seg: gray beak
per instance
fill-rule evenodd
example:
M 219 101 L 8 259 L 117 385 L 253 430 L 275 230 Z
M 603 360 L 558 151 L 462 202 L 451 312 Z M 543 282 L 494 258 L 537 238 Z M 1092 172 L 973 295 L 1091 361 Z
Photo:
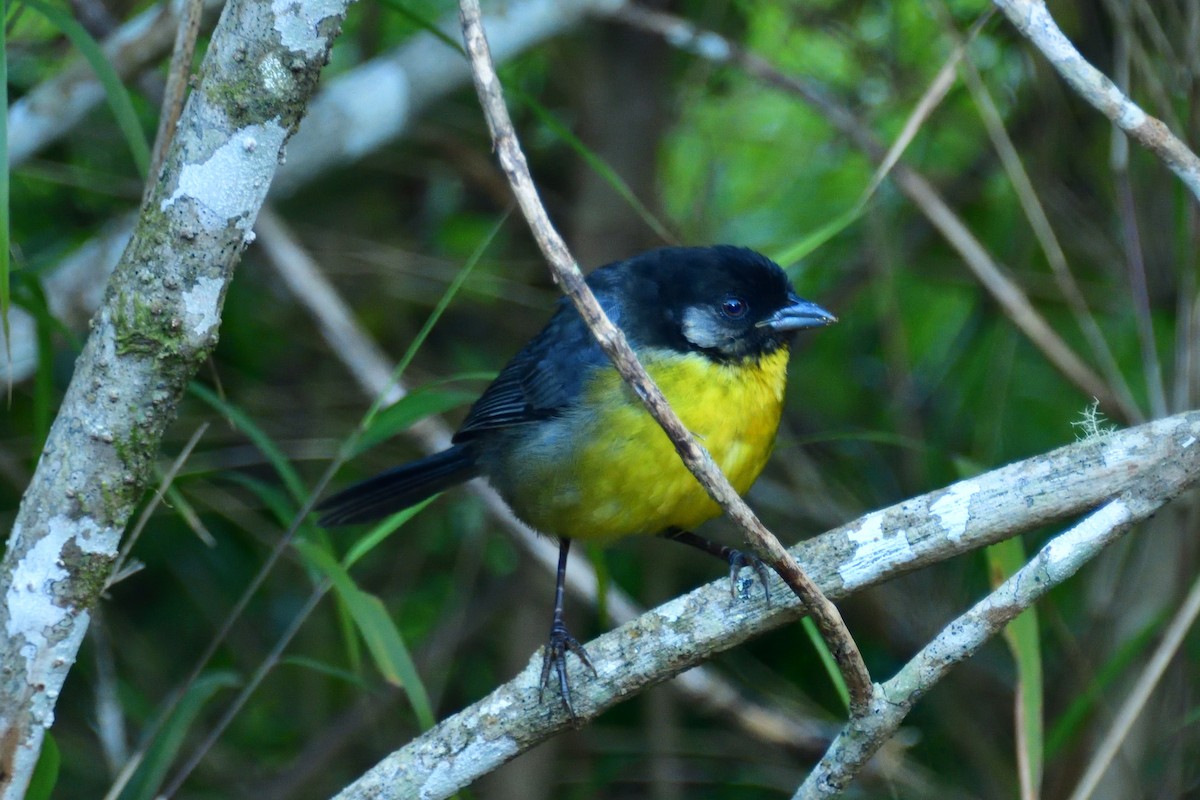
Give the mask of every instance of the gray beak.
M 792 293 L 789 297 L 790 302 L 788 306 L 780 309 L 770 316 L 758 323 L 759 326 L 769 327 L 778 332 L 788 332 L 811 328 L 823 327 L 838 321 L 836 316 L 812 302 L 800 298 Z

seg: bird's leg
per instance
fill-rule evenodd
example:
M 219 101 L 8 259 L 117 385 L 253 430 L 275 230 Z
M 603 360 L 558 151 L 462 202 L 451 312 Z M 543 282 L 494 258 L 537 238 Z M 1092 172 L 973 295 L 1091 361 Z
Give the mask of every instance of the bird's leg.
M 564 613 L 564 586 L 566 567 L 571 541 L 566 538 L 560 538 L 560 544 L 553 616 L 549 639 L 545 649 L 539 689 L 539 702 L 542 701 L 544 690 L 548 682 L 552 664 L 558 677 L 560 695 L 572 719 L 577 718 L 571 702 L 566 666 L 566 652 L 574 653 L 596 676 L 597 673 L 585 649 L 567 630 L 563 619 Z
M 701 550 L 728 562 L 730 569 L 730 584 L 731 596 L 736 597 L 737 578 L 742 569 L 751 567 L 757 575 L 763 588 L 766 604 L 770 607 L 769 574 L 763 561 L 751 552 L 746 552 L 717 543 L 686 530 L 672 529 L 662 534 L 663 538 L 679 542 Z

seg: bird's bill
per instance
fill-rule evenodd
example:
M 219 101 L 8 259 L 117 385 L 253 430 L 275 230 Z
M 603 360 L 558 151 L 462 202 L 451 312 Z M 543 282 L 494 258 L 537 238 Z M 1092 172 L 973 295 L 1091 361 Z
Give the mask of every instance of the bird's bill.
M 780 309 L 770 316 L 758 323 L 761 326 L 769 327 L 778 332 L 787 332 L 811 328 L 822 327 L 837 322 L 836 316 L 814 303 L 792 295 L 788 306 Z

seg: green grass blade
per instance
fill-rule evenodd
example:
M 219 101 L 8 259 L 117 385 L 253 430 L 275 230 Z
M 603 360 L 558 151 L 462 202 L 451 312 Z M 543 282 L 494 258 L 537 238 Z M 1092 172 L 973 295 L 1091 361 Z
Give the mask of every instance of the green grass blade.
M 605 181 L 664 242 L 677 245 L 678 240 L 654 214 L 649 208 L 644 205 L 629 186 L 605 160 L 588 147 L 564 125 L 560 122 L 556 116 L 529 95 L 521 91 L 512 81 L 505 87 L 509 95 L 529 108 L 540 121 L 573 150 L 601 179 Z
M 434 327 L 459 291 L 510 215 L 506 213 L 497 222 L 480 243 L 456 275 L 393 371 L 392 379 L 397 380 L 405 371 Z M 371 427 L 382 406 L 383 398 L 379 397 L 372 405 L 360 424 L 359 431 L 365 431 Z M 352 450 L 354 442 L 349 442 Z
M 850 703 L 850 695 L 844 679 L 835 659 L 813 620 L 806 616 L 801 620 L 802 626 L 818 655 L 826 672 L 834 686 L 844 707 L 849 709 Z
M 11 365 L 12 360 L 9 315 L 11 298 L 10 281 L 10 254 L 11 250 L 10 233 L 9 185 L 10 179 L 7 149 L 8 81 L 7 58 L 7 27 L 8 17 L 6 4 L 4 17 L 0 20 L 0 157 L 0 327 L 4 336 L 6 362 Z M 12 391 L 12 369 L 9 373 L 8 393 L 11 400 Z
M 344 568 L 348 569 L 437 498 L 437 494 L 419 503 L 391 515 L 373 527 L 350 548 L 342 561 Z
M 1018 763 L 1024 796 L 1035 796 L 1039 795 L 1045 749 L 1044 714 L 1044 686 L 1037 609 L 1032 607 L 1019 615 L 1005 627 L 1004 638 L 1016 662 L 1017 674 L 1016 722 Z M 1012 537 L 985 549 L 992 586 L 997 587 L 1026 563 L 1026 553 L 1021 537 Z
M 139 173 L 143 179 L 147 176 L 150 162 L 150 148 L 128 91 L 96 40 L 66 11 L 38 0 L 21 0 L 25 6 L 39 13 L 72 42 L 88 62 L 104 90 L 109 105 L 124 136 Z
M 780 250 L 766 253 L 770 258 L 785 267 L 798 262 L 833 238 L 858 220 L 862 215 L 866 206 L 862 201 L 855 205 L 818 229 L 791 245 Z
M 170 717 L 162 726 L 148 748 L 144 759 L 120 795 L 120 800 L 154 800 L 167 772 L 185 741 L 189 730 L 205 706 L 220 689 L 236 687 L 241 679 L 232 671 L 219 671 L 204 675 L 191 686 Z
M 270 513 L 277 523 L 283 526 L 287 526 L 296 513 L 295 503 L 274 483 L 264 481 L 241 472 L 231 472 L 222 476 L 232 483 L 242 486 L 252 493 Z
M 308 564 L 326 576 L 332 584 L 336 593 L 346 605 L 378 669 L 386 681 L 404 689 L 409 698 L 422 729 L 433 727 L 434 720 L 429 698 L 401 635 L 380 599 L 358 588 L 349 574 L 329 551 L 311 542 L 299 540 L 293 544 Z
M 272 465 L 296 502 L 302 506 L 307 499 L 307 491 L 302 480 L 287 458 L 269 436 L 240 409 L 219 396 L 203 384 L 194 382 L 189 385 L 189 391 L 194 395 L 210 405 L 216 411 L 227 418 L 235 427 L 247 436 L 256 447 Z
M 35 338 L 37 345 L 37 361 L 34 375 L 32 451 L 36 459 L 40 454 L 52 421 L 54 400 L 53 361 L 54 355 L 53 336 L 56 331 L 61 331 L 62 325 L 52 315 L 42 286 L 38 278 L 27 270 L 13 276 L 11 301 L 29 313 L 35 323 Z M 7 322 L 8 318 L 6 310 L 4 316 L 6 345 L 8 340 Z M 10 361 L 12 353 L 6 353 Z M 10 288 L 6 281 L 5 288 Z
M 479 393 L 456 390 L 433 390 L 423 389 L 412 392 L 374 416 L 369 426 L 357 440 L 353 455 L 357 456 L 381 443 L 390 439 L 419 420 L 429 416 L 443 413 L 474 401 Z
M 352 672 L 313 658 L 298 655 L 284 657 L 278 662 L 282 666 L 293 666 L 319 673 L 347 683 L 364 690 L 370 689 L 359 676 Z

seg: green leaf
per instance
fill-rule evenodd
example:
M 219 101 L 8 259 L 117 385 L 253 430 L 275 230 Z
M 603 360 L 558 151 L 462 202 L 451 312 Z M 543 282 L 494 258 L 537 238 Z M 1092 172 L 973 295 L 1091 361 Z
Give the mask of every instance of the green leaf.
M 862 215 L 866 207 L 864 203 L 859 203 L 849 209 L 793 244 L 777 251 L 768 252 L 767 255 L 779 264 L 785 266 L 798 262 L 833 238 L 858 220 Z
M 49 731 L 45 733 L 40 753 L 27 789 L 25 795 L 26 800 L 49 800 L 59 777 L 61 761 L 61 755 L 55 739 Z
M 136 113 L 129 93 L 116 71 L 106 57 L 100 44 L 66 11 L 38 0 L 21 0 L 25 6 L 39 13 L 72 42 L 88 62 L 105 92 L 107 100 L 126 141 L 140 175 L 144 180 L 149 172 L 150 148 Z
M 435 495 L 414 505 L 393 514 L 378 523 L 352 545 L 341 562 L 347 570 L 433 501 L 439 495 Z
M 430 390 L 424 389 L 412 392 L 374 416 L 369 425 L 358 439 L 352 455 L 356 456 L 393 437 L 419 420 L 432 415 L 440 414 L 473 401 L 478 397 L 478 393 L 458 390 Z
M 352 672 L 315 659 L 303 656 L 288 656 L 281 659 L 279 664 L 300 667 L 344 681 L 361 689 L 368 688 L 360 677 Z
M 434 719 L 428 695 L 401 635 L 379 598 L 358 588 L 349 574 L 336 560 L 330 552 L 310 542 L 299 540 L 294 545 L 308 563 L 329 579 L 338 595 L 346 605 L 376 665 L 384 679 L 406 691 L 422 730 L 433 727 Z
M 220 689 L 236 687 L 240 682 L 239 677 L 231 671 L 217 671 L 201 676 L 188 690 L 168 720 L 161 727 L 156 737 L 148 746 L 144 759 L 120 795 L 120 800 L 153 800 L 185 740 L 188 732 L 207 703 Z
M 245 434 L 273 466 L 297 504 L 302 505 L 306 502 L 308 493 L 300 477 L 284 454 L 268 435 L 240 409 L 217 395 L 210 388 L 194 382 L 188 385 L 191 393 L 207 403 L 231 422 L 234 426 Z
M 1018 763 L 1022 786 L 1030 787 L 1036 797 L 1040 785 L 1045 750 L 1044 713 L 1044 688 L 1037 608 L 1031 607 L 1019 615 L 1005 627 L 1004 638 L 1015 660 L 1017 669 L 1017 695 L 1016 702 Z M 992 587 L 997 587 L 1026 563 L 1025 549 L 1021 537 L 1013 537 L 985 548 Z
M 803 627 L 819 657 L 826 672 L 834 686 L 845 708 L 849 709 L 850 703 L 850 695 L 843 676 L 833 655 L 813 620 L 806 616 L 801 621 Z
M 241 472 L 231 472 L 223 477 L 232 482 L 245 487 L 259 499 L 279 524 L 286 527 L 295 515 L 297 509 L 292 501 L 275 485 Z

